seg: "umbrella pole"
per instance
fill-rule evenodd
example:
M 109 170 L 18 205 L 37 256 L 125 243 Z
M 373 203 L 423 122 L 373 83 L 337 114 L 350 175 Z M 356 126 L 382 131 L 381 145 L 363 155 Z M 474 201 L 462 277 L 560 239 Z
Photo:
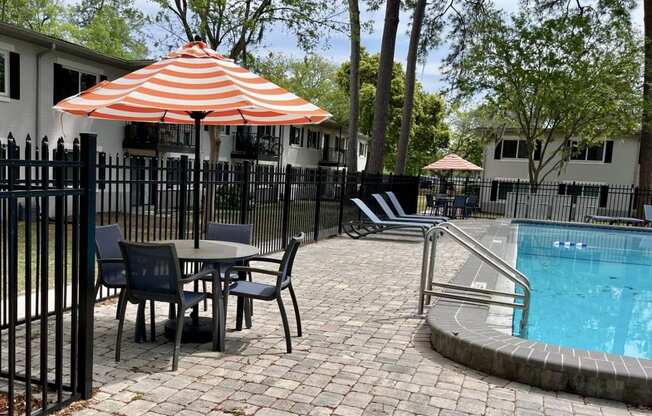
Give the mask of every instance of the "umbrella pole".
M 199 215 L 200 213 L 200 168 L 200 143 L 201 121 L 205 116 L 206 114 L 202 112 L 195 112 L 197 111 L 191 113 L 191 117 L 195 120 L 195 156 L 194 163 L 193 186 L 193 226 L 194 248 L 199 249 L 200 231 Z

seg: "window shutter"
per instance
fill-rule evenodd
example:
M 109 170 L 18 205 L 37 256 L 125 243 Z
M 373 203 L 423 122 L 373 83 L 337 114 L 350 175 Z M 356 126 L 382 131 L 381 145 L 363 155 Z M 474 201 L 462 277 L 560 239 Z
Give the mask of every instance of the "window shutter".
M 494 154 L 494 159 L 497 160 L 501 159 L 502 147 L 502 141 L 496 142 Z
M 498 183 L 497 181 L 493 181 L 491 182 L 490 201 L 495 201 L 497 196 L 498 187 Z
M 100 75 L 100 81 L 104 81 L 108 80 L 108 77 L 105 75 Z
M 64 83 L 62 79 L 62 67 L 60 64 L 54 63 L 53 68 L 53 104 L 57 104 L 58 98 L 62 95 L 61 91 Z
M 559 184 L 558 187 L 558 195 L 566 195 L 566 184 Z
M 13 52 L 9 52 L 9 86 L 10 98 L 18 100 L 20 99 L 20 54 Z
M 613 146 L 614 142 L 612 140 L 608 140 L 605 144 L 605 150 L 604 163 L 612 163 L 613 153 Z
M 601 208 L 607 207 L 608 196 L 609 192 L 609 187 L 606 185 L 604 185 L 600 187 L 599 201 L 599 207 L 603 207 Z

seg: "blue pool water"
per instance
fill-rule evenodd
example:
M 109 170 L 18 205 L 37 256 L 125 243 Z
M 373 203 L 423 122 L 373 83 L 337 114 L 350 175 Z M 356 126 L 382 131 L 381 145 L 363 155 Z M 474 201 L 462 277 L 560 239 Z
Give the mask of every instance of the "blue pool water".
M 532 224 L 518 224 L 517 268 L 529 278 L 532 290 L 530 313 L 526 338 L 569 347 L 652 359 L 652 233 L 580 227 Z M 576 243 L 585 243 L 587 247 L 564 247 L 566 241 Z M 514 320 L 516 328 L 519 319 L 517 315 Z

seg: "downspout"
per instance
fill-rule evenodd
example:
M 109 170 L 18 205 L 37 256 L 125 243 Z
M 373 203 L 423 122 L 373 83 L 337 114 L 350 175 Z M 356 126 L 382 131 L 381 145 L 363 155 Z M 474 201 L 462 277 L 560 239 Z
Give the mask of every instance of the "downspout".
M 39 52 L 36 56 L 35 78 L 36 78 L 35 85 L 36 83 L 35 100 L 35 135 L 34 139 L 36 144 L 41 139 L 40 134 L 40 66 L 41 58 L 49 52 L 53 52 L 56 48 L 55 43 L 51 43 L 50 49 L 46 49 Z

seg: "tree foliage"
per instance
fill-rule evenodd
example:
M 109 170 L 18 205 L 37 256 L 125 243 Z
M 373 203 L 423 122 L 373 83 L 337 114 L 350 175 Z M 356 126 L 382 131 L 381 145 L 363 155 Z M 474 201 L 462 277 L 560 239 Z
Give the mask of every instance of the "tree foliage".
M 412 174 L 419 174 L 422 167 L 436 159 L 440 150 L 447 147 L 449 135 L 445 119 L 445 106 L 442 96 L 425 92 L 418 82 L 415 89 L 415 98 L 412 122 L 410 132 L 410 144 L 407 161 L 406 172 Z M 392 73 L 388 111 L 388 123 L 384 149 L 385 154 L 384 167 L 388 170 L 393 170 L 395 162 L 400 129 L 402 105 L 405 92 L 405 74 L 401 64 L 394 63 Z M 360 132 L 369 136 L 373 127 L 374 106 L 379 55 L 375 54 L 370 54 L 363 50 L 361 54 L 360 71 Z M 337 81 L 343 91 L 348 91 L 349 85 L 349 63 L 345 62 L 337 72 Z
M 145 23 L 145 16 L 128 0 L 82 0 L 78 3 L 68 4 L 58 0 L 0 0 L 0 20 L 15 24 L 25 28 L 73 42 L 105 54 L 126 59 L 144 58 L 147 53 L 142 29 Z
M 348 95 L 338 86 L 336 77 L 338 66 L 318 55 L 308 55 L 303 58 L 295 58 L 277 53 L 269 53 L 268 55 L 254 59 L 251 65 L 252 70 L 267 79 L 328 111 L 332 114 L 335 121 L 345 125 L 348 121 Z
M 448 79 L 461 98 L 484 98 L 487 109 L 517 126 L 528 145 L 529 177 L 533 185 L 540 183 L 550 174 L 558 171 L 568 158 L 570 149 L 567 143 L 571 138 L 588 145 L 612 137 L 620 137 L 637 129 L 640 109 L 640 45 L 632 29 L 630 19 L 618 13 L 594 13 L 585 8 L 562 12 L 555 10 L 544 11 L 523 1 L 519 12 L 508 18 L 495 11 L 476 21 L 470 35 L 464 38 L 464 45 L 456 44 L 448 61 Z M 536 146 L 541 148 L 541 158 L 533 160 Z
M 218 49 L 223 53 L 234 59 L 242 61 L 253 48 L 263 42 L 266 32 L 273 27 L 281 27 L 296 37 L 300 46 L 306 50 L 311 50 L 325 40 L 330 30 L 342 30 L 344 26 L 339 17 L 342 12 L 340 3 L 321 0 L 282 0 L 275 2 L 268 0 L 153 0 L 161 8 L 155 20 L 168 32 L 169 49 L 177 47 L 179 42 L 192 40 L 195 35 L 199 35 L 214 49 Z

